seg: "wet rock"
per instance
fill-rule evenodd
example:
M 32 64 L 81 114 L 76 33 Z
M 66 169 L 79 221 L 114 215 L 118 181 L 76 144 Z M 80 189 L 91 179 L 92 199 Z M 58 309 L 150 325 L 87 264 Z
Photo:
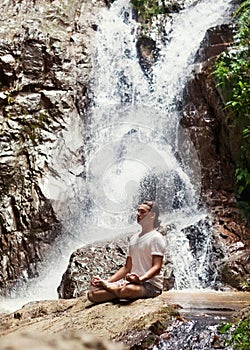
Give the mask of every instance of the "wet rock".
M 230 245 L 229 253 L 227 257 L 222 262 L 219 271 L 221 278 L 222 282 L 224 282 L 227 286 L 231 286 L 237 290 L 246 291 L 250 291 L 250 272 L 249 274 L 250 268 L 250 248 L 244 246 L 241 242 L 237 242 L 233 245 Z
M 196 52 L 195 63 L 199 62 L 203 62 L 213 57 L 217 56 L 222 52 L 226 50 L 231 44 L 233 39 L 233 24 L 223 24 L 218 26 L 208 29 L 203 40 L 197 53 Z
M 247 286 L 249 277 L 244 265 L 248 266 L 248 261 L 242 251 L 248 252 L 250 243 L 250 232 L 249 227 L 236 203 L 234 176 L 236 164 L 240 150 L 238 146 L 242 136 L 234 120 L 227 115 L 227 111 L 223 107 L 223 102 L 211 74 L 216 56 L 230 45 L 232 38 L 232 25 L 224 25 L 209 29 L 196 56 L 193 73 L 193 77 L 186 86 L 185 99 L 181 124 L 188 131 L 198 153 L 200 163 L 202 187 L 202 197 L 207 206 L 211 210 L 213 231 L 213 252 L 211 264 L 218 272 L 215 284 L 219 288 L 225 286 L 241 290 L 244 279 Z
M 152 39 L 148 37 L 144 36 L 140 36 L 137 41 L 136 46 L 139 59 L 139 62 L 144 73 L 147 77 L 148 78 L 150 78 L 151 73 L 153 64 L 156 62 L 158 56 L 159 50 L 157 49 L 156 42 Z
M 126 259 L 127 243 L 127 239 L 121 239 L 114 242 L 107 242 L 92 244 L 77 250 L 73 252 L 70 258 L 69 264 L 66 271 L 63 275 L 58 291 L 59 298 L 68 299 L 78 297 L 84 294 L 86 290 L 90 288 L 90 281 L 93 276 L 98 275 L 104 278 L 108 278 L 124 265 Z
M 234 135 L 231 134 L 232 131 L 230 122 L 223 107 L 219 92 L 216 88 L 215 83 L 211 75 L 215 58 L 218 53 L 208 52 L 207 49 L 213 44 L 225 43 L 230 44 L 232 37 L 232 30 L 230 26 L 226 25 L 212 28 L 207 32 L 204 40 L 198 53 L 194 64 L 193 77 L 188 83 L 185 90 L 185 99 L 183 111 L 183 117 L 181 121 L 182 126 L 188 129 L 191 139 L 194 143 L 200 159 L 202 175 L 202 180 L 203 194 L 209 190 L 214 193 L 217 190 L 222 191 L 233 192 L 234 186 L 234 170 L 235 154 L 232 153 L 235 148 L 232 144 L 232 140 L 237 143 L 237 129 L 234 129 Z M 222 46 L 220 52 L 226 49 L 226 46 Z
M 62 277 L 61 283 L 58 287 L 58 297 L 64 299 L 75 298 L 84 295 L 89 288 L 91 278 L 96 275 L 106 278 L 110 277 L 112 275 L 123 266 L 126 260 L 127 253 L 128 237 L 126 238 L 119 238 L 114 241 L 102 242 L 96 242 L 79 249 L 72 253 L 68 266 Z M 164 291 L 173 288 L 175 279 L 174 277 L 172 264 L 167 252 L 166 253 L 164 267 Z
M 0 56 L 0 114 L 1 136 L 0 173 L 0 230 L 1 234 L 0 251 L 0 277 L 1 295 L 5 295 L 19 281 L 37 276 L 38 263 L 45 259 L 54 241 L 62 232 L 62 221 L 67 216 L 65 202 L 73 205 L 71 196 L 77 183 L 84 180 L 79 174 L 84 174 L 84 163 L 82 137 L 84 115 L 87 102 L 86 93 L 91 63 L 90 59 L 91 37 L 94 32 L 92 27 L 95 23 L 95 11 L 106 5 L 104 1 L 71 1 L 69 5 L 63 1 L 50 2 L 27 0 L 15 2 L 8 0 L 1 5 Z

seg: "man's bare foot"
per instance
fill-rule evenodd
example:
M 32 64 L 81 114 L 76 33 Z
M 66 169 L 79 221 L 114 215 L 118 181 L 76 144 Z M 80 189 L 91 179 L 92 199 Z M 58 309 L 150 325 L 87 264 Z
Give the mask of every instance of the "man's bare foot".
M 98 287 L 103 287 L 104 289 L 108 289 L 107 288 L 109 284 L 106 280 L 99 278 L 98 281 L 95 281 L 95 285 Z
M 122 280 L 115 282 L 108 282 L 108 281 L 103 279 L 99 279 L 96 283 L 97 286 L 100 287 L 104 288 L 106 290 L 111 292 L 115 292 L 119 290 L 125 285 L 129 282 Z

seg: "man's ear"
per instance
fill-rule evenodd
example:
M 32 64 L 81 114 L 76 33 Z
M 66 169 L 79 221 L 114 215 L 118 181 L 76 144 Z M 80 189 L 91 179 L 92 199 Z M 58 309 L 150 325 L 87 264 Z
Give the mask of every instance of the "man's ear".
M 156 213 L 154 212 L 150 212 L 150 216 L 151 218 L 155 218 Z

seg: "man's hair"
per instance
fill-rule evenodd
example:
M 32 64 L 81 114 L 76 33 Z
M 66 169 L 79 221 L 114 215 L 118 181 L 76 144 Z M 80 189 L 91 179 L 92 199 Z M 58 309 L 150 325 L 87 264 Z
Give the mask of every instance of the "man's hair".
M 160 222 L 161 222 L 159 219 L 159 208 L 158 204 L 154 201 L 144 201 L 141 203 L 146 205 L 150 208 L 150 212 L 154 212 L 155 214 L 155 218 L 153 223 L 153 227 L 156 228 L 158 228 L 160 226 Z

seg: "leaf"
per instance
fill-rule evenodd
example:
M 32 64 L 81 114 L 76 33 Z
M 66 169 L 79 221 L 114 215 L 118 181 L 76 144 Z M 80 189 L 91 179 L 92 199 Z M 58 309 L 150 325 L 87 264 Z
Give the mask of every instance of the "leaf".
M 222 326 L 219 330 L 220 333 L 223 334 L 227 332 L 232 326 L 232 324 L 231 323 L 227 323 L 223 325 Z

